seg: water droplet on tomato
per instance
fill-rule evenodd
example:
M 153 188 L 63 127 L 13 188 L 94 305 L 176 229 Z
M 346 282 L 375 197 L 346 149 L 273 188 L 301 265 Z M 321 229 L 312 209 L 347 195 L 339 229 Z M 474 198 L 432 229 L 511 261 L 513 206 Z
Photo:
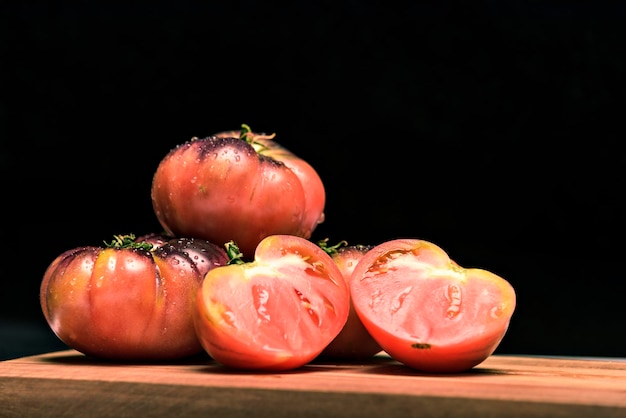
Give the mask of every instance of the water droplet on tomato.
M 97 288 L 98 288 L 102 287 L 104 280 L 104 276 L 101 276 L 97 278 L 95 283 Z
M 191 183 L 194 184 L 197 182 L 197 177 L 195 176 L 194 175 L 191 179 Z

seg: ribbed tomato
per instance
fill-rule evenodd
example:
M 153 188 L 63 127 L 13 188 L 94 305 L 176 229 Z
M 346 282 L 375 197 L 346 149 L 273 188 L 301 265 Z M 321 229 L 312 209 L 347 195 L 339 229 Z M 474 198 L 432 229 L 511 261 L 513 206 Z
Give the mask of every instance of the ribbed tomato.
M 501 277 L 487 270 L 475 268 L 463 268 L 449 258 L 446 252 L 432 242 L 416 239 L 396 239 L 377 245 L 361 258 L 354 270 L 350 286 L 353 305 L 362 322 L 369 332 L 389 355 L 408 366 L 428 372 L 458 372 L 467 370 L 480 363 L 493 353 L 506 333 L 516 305 L 516 294 L 511 284 Z
M 313 360 L 340 332 L 347 320 L 349 309 L 349 290 L 336 264 L 320 247 L 304 238 L 290 235 L 272 235 L 263 239 L 256 249 L 253 261 L 235 263 L 209 271 L 198 291 L 195 315 L 196 332 L 205 350 L 213 359 L 231 368 L 276 371 L 298 368 Z M 236 260 L 236 245 L 231 253 L 231 259 Z
M 320 357 L 352 361 L 362 360 L 373 356 L 383 350 L 380 346 L 364 327 L 355 310 L 351 301 L 349 315 L 347 321 L 339 335 L 328 345 L 320 355 Z M 327 240 L 322 240 L 317 244 L 328 253 L 338 266 L 347 285 L 350 286 L 351 276 L 359 260 L 374 246 L 357 244 L 349 246 L 345 240 L 333 246 L 327 246 Z
M 277 234 L 286 234 L 309 238 L 318 224 L 324 221 L 325 191 L 321 178 L 312 166 L 277 143 L 272 135 L 253 133 L 246 124 L 241 130 L 221 132 L 204 138 L 195 137 L 171 150 L 160 162 L 153 177 L 151 196 L 156 217 L 166 232 L 173 235 L 203 238 L 215 243 L 224 244 L 232 240 L 236 242 L 244 256 L 251 258 L 258 243 L 267 236 Z
M 45 272 L 40 288 L 40 302 L 45 319 L 58 338 L 70 347 L 90 356 L 109 359 L 134 360 L 160 360 L 180 358 L 203 352 L 195 333 L 192 314 L 197 290 L 206 273 L 215 267 L 226 265 L 229 259 L 225 249 L 205 240 L 197 239 L 173 239 L 159 235 L 146 236 L 136 240 L 133 235 L 117 236 L 107 247 L 85 246 L 66 251 L 54 259 Z

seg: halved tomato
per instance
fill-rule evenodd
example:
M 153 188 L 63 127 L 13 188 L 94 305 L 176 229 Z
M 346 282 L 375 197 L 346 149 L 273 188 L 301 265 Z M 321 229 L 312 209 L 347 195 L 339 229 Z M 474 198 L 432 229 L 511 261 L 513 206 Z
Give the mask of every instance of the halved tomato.
M 511 284 L 501 277 L 489 271 L 476 268 L 463 268 L 453 261 L 439 246 L 427 241 L 416 239 L 396 239 L 379 244 L 362 257 L 352 273 L 351 288 L 352 303 L 359 317 L 372 336 L 390 356 L 410 367 L 429 372 L 456 372 L 468 370 L 481 362 L 494 352 L 505 334 L 516 305 L 516 294 Z
M 349 290 L 336 264 L 320 247 L 304 238 L 288 235 L 273 235 L 263 239 L 256 249 L 253 262 L 237 262 L 238 249 L 233 243 L 227 244 L 228 252 L 235 263 L 208 271 L 198 292 L 194 321 L 197 334 L 205 350 L 213 359 L 231 368 L 275 371 L 299 368 L 314 359 L 339 333 L 347 320 L 349 308 Z

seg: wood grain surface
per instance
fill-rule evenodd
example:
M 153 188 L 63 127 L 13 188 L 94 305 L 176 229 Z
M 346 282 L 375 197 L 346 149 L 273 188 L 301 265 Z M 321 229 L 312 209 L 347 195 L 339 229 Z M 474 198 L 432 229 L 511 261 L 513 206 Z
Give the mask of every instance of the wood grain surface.
M 72 350 L 67 350 L 0 362 L 0 417 L 84 416 L 89 417 L 181 417 L 194 416 L 217 417 L 293 417 L 297 416 L 324 417 L 479 417 L 626 417 L 626 359 L 559 358 L 493 355 L 469 372 L 443 375 L 423 373 L 404 366 L 382 353 L 363 363 L 354 364 L 316 361 L 300 369 L 278 373 L 243 372 L 227 369 L 204 355 L 178 362 L 158 363 L 119 363 L 94 360 Z

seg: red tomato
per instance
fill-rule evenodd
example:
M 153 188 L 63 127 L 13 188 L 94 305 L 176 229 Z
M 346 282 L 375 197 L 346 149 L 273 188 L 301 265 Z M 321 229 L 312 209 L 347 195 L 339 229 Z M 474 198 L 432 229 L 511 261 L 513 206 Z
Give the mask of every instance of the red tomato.
M 288 235 L 273 235 L 262 240 L 256 249 L 253 261 L 236 263 L 213 269 L 206 276 L 198 292 L 195 315 L 196 332 L 205 350 L 213 359 L 230 368 L 275 371 L 299 368 L 314 359 L 338 334 L 347 320 L 349 308 L 349 290 L 336 264 L 320 247 L 304 238 Z
M 474 268 L 463 268 L 449 258 L 441 248 L 427 241 L 415 239 L 396 239 L 377 245 L 362 258 L 354 270 L 350 287 L 354 307 L 365 327 L 387 353 L 392 357 L 410 367 L 429 372 L 458 372 L 470 369 L 484 360 L 494 352 L 505 334 L 516 305 L 516 295 L 512 286 L 503 278 L 486 270 Z
M 339 335 L 324 349 L 320 356 L 345 360 L 360 360 L 368 358 L 382 351 L 381 347 L 369 333 L 360 320 L 351 301 L 349 315 L 347 321 Z M 369 245 L 349 245 L 344 241 L 334 246 L 326 246 L 327 239 L 318 243 L 332 258 L 338 266 L 347 285 L 350 286 L 352 273 L 358 262 L 373 246 Z
M 227 264 L 230 259 L 223 248 L 204 240 L 194 239 L 170 239 L 157 235 L 146 237 L 142 242 L 129 235 L 116 237 L 114 241 L 105 247 L 85 246 L 66 251 L 53 260 L 45 272 L 40 289 L 40 303 L 46 320 L 58 338 L 70 347 L 93 357 L 127 360 L 159 360 L 180 358 L 203 352 L 195 333 L 192 314 L 197 290 L 205 274 L 213 268 Z
M 287 150 L 274 141 L 274 136 L 254 133 L 244 124 L 242 130 L 222 132 L 205 138 L 194 138 L 170 151 L 161 161 L 153 177 L 151 196 L 156 217 L 167 233 L 177 236 L 189 236 L 201 238 L 217 243 L 235 241 L 245 256 L 251 257 L 258 243 L 267 236 L 277 234 L 286 234 L 309 238 L 317 225 L 324 220 L 325 193 L 324 186 L 317 172 L 305 161 Z

